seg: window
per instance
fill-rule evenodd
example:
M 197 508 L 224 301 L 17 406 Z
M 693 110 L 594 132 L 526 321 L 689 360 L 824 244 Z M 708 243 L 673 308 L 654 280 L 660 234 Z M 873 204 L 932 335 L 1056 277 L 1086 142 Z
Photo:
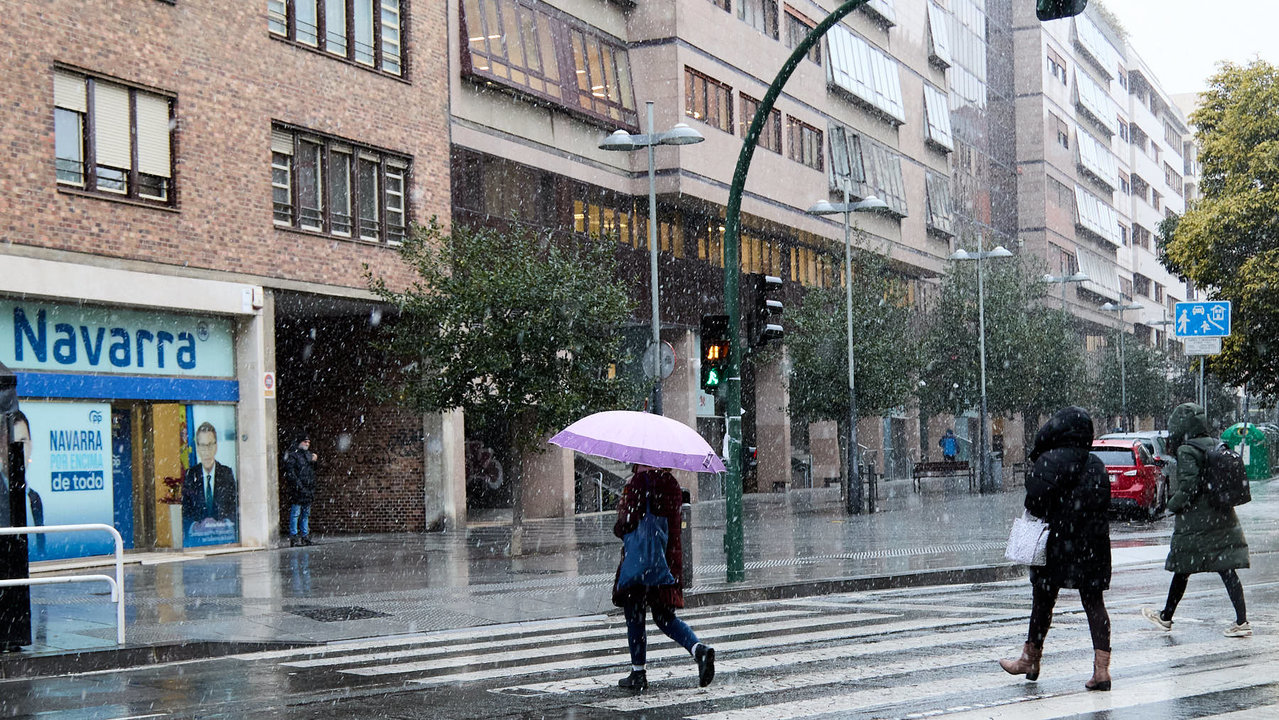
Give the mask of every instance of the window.
M 861 8 L 879 22 L 884 25 L 890 27 L 895 25 L 895 13 L 894 0 L 868 0 Z
M 953 236 L 951 217 L 951 208 L 949 182 L 947 177 L 930 172 L 926 172 L 927 218 L 927 231 L 948 237 Z
M 1130 182 L 1127 174 L 1120 174 L 1119 179 L 1119 190 L 1122 194 L 1131 195 L 1132 191 Z
M 1141 274 L 1134 274 L 1133 281 L 1133 290 L 1134 294 L 1149 297 L 1151 292 L 1151 279 Z
M 1150 185 L 1136 173 L 1132 173 L 1130 177 L 1131 181 L 1132 195 L 1141 199 L 1149 203 L 1150 193 Z
M 1133 245 L 1147 250 L 1151 250 L 1151 242 L 1152 234 L 1150 230 L 1138 224 L 1133 224 Z
M 1068 81 L 1065 60 L 1057 53 L 1053 49 L 1048 49 L 1047 54 L 1047 67 L 1049 74 L 1058 79 L 1063 86 L 1068 85 Z
M 786 47 L 792 49 L 800 44 L 816 24 L 790 7 L 786 5 L 785 19 Z M 806 56 L 811 61 L 820 65 L 822 61 L 821 56 L 821 42 L 817 41 L 809 50 Z
M 753 273 L 768 274 L 778 276 L 782 275 L 781 264 L 781 245 L 776 239 L 761 237 L 747 229 L 743 229 L 740 236 L 741 248 L 740 265 L 743 273 Z
M 758 31 L 774 39 L 778 39 L 778 7 L 777 0 L 738 0 L 737 7 L 738 18 Z
M 861 199 L 873 194 L 888 204 L 891 211 L 901 217 L 906 217 L 907 211 L 900 156 L 886 146 L 864 137 L 851 128 L 832 122 L 828 126 L 831 151 L 831 163 L 828 177 L 830 189 L 836 191 L 847 189 L 851 197 Z
M 1124 142 L 1130 142 L 1130 131 L 1128 123 L 1121 119 L 1117 119 L 1118 134 Z
M 1164 299 L 1164 286 L 1157 282 L 1153 282 L 1153 299 L 1157 302 L 1162 303 Z
M 953 150 L 953 143 L 948 102 L 945 93 L 929 84 L 925 83 L 923 87 L 926 113 L 926 140 L 935 146 L 948 152 Z
M 797 119 L 792 116 L 788 116 L 788 157 L 809 167 L 818 170 L 824 170 L 823 153 L 824 144 L 822 131 Z
M 271 33 L 302 45 L 308 46 L 355 63 L 399 76 L 404 72 L 402 37 L 403 11 L 400 0 L 267 0 L 268 28 Z
M 807 287 L 826 287 L 829 283 L 832 264 L 830 257 L 818 250 L 805 246 L 791 246 L 789 250 L 790 279 Z
M 1125 247 L 1129 245 L 1131 237 L 1131 231 L 1129 227 L 1121 223 L 1119 226 L 1121 245 Z
M 1105 185 L 1108 191 L 1114 191 L 1118 174 L 1116 160 L 1109 148 L 1109 143 L 1098 141 L 1081 126 L 1076 129 L 1077 165 L 1096 180 Z
M 1128 74 L 1122 67 L 1118 67 L 1116 76 L 1119 86 L 1125 90 L 1128 90 Z
M 1057 144 L 1066 149 L 1070 149 L 1070 140 L 1069 127 L 1063 119 L 1053 113 L 1049 112 L 1051 120 L 1050 124 L 1055 128 Z
M 1165 180 L 1166 184 L 1176 193 L 1180 196 L 1184 193 L 1183 185 L 1184 183 L 1182 176 L 1169 164 L 1165 162 L 1164 164 Z
M 1162 206 L 1162 194 L 1152 189 L 1150 203 L 1153 209 L 1157 211 L 1161 210 Z
M 732 91 L 730 87 L 686 66 L 685 71 L 685 112 L 688 116 L 706 123 L 725 132 L 733 134 Z
M 951 45 L 945 11 L 935 3 L 929 1 L 927 6 L 929 29 L 929 59 L 931 63 L 944 69 L 951 67 L 952 61 Z
M 764 148 L 780 154 L 782 150 L 782 127 L 780 111 L 775 108 L 770 111 L 757 140 L 757 145 Z M 745 138 L 759 106 L 759 101 L 744 94 L 741 96 L 741 136 Z
M 731 0 L 710 0 L 711 3 L 717 7 L 721 8 L 722 10 L 729 11 L 731 10 Z
M 1148 136 L 1139 126 L 1134 123 L 1129 125 L 1130 142 L 1144 153 L 1148 152 L 1147 148 Z
M 342 237 L 352 237 L 377 242 L 398 243 L 404 239 L 408 222 L 406 198 L 411 163 L 407 158 L 317 134 L 276 126 L 271 136 L 272 164 L 273 218 L 276 225 Z
M 1164 130 L 1164 137 L 1166 142 L 1173 151 L 1180 154 L 1182 148 L 1183 142 L 1182 136 L 1172 124 L 1166 118 L 1163 122 Z
M 1081 111 L 1101 128 L 1107 131 L 1108 135 L 1113 135 L 1116 131 L 1116 124 L 1118 117 L 1115 104 L 1108 92 L 1095 82 L 1085 73 L 1077 68 L 1075 72 L 1076 105 Z
M 55 171 L 58 184 L 101 194 L 166 205 L 174 205 L 172 145 L 173 98 L 95 77 L 59 69 L 54 74 Z
M 897 61 L 838 23 L 827 32 L 827 41 L 829 50 L 828 65 L 828 81 L 884 115 L 896 124 L 905 124 L 905 117 L 902 102 L 900 72 Z
M 607 121 L 611 128 L 619 124 L 631 129 L 638 129 L 628 54 L 623 44 L 584 24 L 568 19 L 537 0 L 462 0 L 461 4 L 462 22 L 468 40 L 462 51 L 462 72 L 464 76 L 536 97 L 597 120 Z
M 1113 208 L 1109 206 L 1106 202 L 1077 184 L 1075 189 L 1077 212 L 1076 225 L 1092 233 L 1113 245 L 1119 246 L 1121 242 L 1119 231 L 1118 217 Z

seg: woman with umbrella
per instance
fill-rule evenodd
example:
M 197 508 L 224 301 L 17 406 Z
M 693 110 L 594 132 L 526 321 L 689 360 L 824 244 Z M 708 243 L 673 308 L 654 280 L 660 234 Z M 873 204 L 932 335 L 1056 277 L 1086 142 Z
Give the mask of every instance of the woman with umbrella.
M 706 687 L 714 677 L 715 650 L 700 642 L 690 627 L 675 615 L 675 610 L 684 607 L 682 576 L 682 551 L 680 527 L 681 488 L 670 471 L 637 464 L 633 468 L 633 474 L 624 487 L 619 502 L 614 534 L 621 539 L 636 530 L 647 511 L 665 520 L 670 531 L 664 557 L 674 579 L 674 584 L 651 586 L 636 583 L 619 589 L 615 579 L 612 602 L 624 610 L 632 666 L 630 674 L 617 684 L 623 688 L 639 691 L 647 687 L 645 664 L 647 643 L 646 630 L 646 616 L 650 608 L 655 623 L 662 632 L 690 652 L 698 666 L 699 686 Z M 622 568 L 619 562 L 618 576 Z

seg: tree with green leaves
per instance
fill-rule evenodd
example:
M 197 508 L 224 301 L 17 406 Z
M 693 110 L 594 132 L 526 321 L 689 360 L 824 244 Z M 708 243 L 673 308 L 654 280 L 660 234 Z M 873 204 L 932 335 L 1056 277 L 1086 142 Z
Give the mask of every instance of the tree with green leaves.
M 610 371 L 624 360 L 621 327 L 630 318 L 631 304 L 616 276 L 615 243 L 601 238 L 560 238 L 513 223 L 503 229 L 457 226 L 447 233 L 434 217 L 427 225 L 416 227 L 398 251 L 416 276 L 411 287 L 394 291 L 382 278 L 369 276 L 371 291 L 397 311 L 378 347 L 398 370 L 377 378 L 372 385 L 382 398 L 427 414 L 462 408 L 470 425 L 500 439 L 499 451 L 513 460 L 507 474 L 512 486 L 517 527 L 520 523 L 520 459 L 539 447 L 547 435 L 594 411 L 635 406 L 644 389 L 626 373 Z
M 881 254 L 854 248 L 852 291 L 855 387 L 858 416 L 873 417 L 905 404 L 912 396 L 918 364 L 917 321 L 907 299 L 905 282 Z M 788 314 L 786 345 L 791 368 L 788 383 L 791 420 L 801 425 L 816 421 L 837 420 L 840 438 L 846 438 L 849 413 L 846 290 L 841 285 L 808 289 L 797 311 Z
M 1091 359 L 1093 393 L 1088 402 L 1101 418 L 1122 418 L 1126 397 L 1127 418 L 1123 425 L 1131 430 L 1133 417 L 1167 415 L 1171 407 L 1170 361 L 1163 351 L 1140 342 L 1130 336 L 1123 338 L 1123 362 L 1120 361 L 1119 337 L 1117 333 L 1111 335 L 1110 346 L 1096 351 Z
M 1275 399 L 1279 394 L 1279 272 L 1279 67 L 1258 59 L 1244 66 L 1228 63 L 1210 80 L 1199 107 L 1191 116 L 1202 167 L 1199 196 L 1176 223 L 1166 223 L 1160 230 L 1166 233 L 1162 256 L 1168 269 L 1191 280 L 1212 298 L 1232 301 L 1232 335 L 1224 340 L 1222 354 L 1209 359 L 1209 369 L 1231 385 L 1248 384 L 1249 391 Z

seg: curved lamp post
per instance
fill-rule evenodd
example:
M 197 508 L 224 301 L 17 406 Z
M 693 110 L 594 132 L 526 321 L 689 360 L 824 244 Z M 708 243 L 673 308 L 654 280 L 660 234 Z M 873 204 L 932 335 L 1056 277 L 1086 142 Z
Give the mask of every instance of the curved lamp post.
M 1058 276 L 1047 274 L 1043 275 L 1040 279 L 1042 283 L 1061 284 L 1061 299 L 1062 309 L 1066 310 L 1066 284 L 1071 283 L 1079 283 L 1087 281 L 1092 279 L 1088 275 L 1082 272 L 1076 272 L 1070 275 Z
M 662 414 L 661 340 L 660 335 L 658 269 L 658 253 L 656 228 L 655 145 L 686 145 L 702 142 L 705 138 L 696 130 L 683 123 L 678 123 L 668 130 L 660 132 L 654 130 L 654 103 L 649 100 L 646 104 L 648 134 L 632 134 L 624 130 L 617 130 L 599 144 L 600 149 L 611 151 L 632 151 L 647 147 L 649 197 L 648 227 L 650 259 L 651 309 L 652 339 L 655 354 L 653 402 L 651 408 L 653 413 Z
M 979 324 L 980 399 L 980 418 L 978 467 L 979 479 L 978 483 L 979 493 L 995 490 L 990 485 L 987 450 L 988 446 L 986 378 L 986 366 L 984 334 L 984 312 L 983 259 L 1012 257 L 1012 253 L 1001 245 L 989 251 L 983 250 L 983 238 L 979 233 L 978 238 L 979 250 L 975 252 L 959 249 L 947 258 L 954 261 L 977 261 Z
M 1127 310 L 1140 310 L 1144 306 L 1136 303 L 1118 304 L 1107 302 L 1099 308 L 1108 311 L 1117 311 L 1119 315 L 1119 353 L 1121 377 L 1121 407 L 1122 429 L 1125 433 L 1129 431 L 1129 427 L 1126 392 L 1125 344 L 1124 339 L 1123 313 Z M 1121 292 L 1121 297 L 1125 297 Z
M 844 247 L 845 251 L 844 266 L 844 282 L 845 288 L 848 376 L 848 400 L 849 414 L 846 434 L 848 473 L 848 485 L 845 497 L 847 511 L 851 514 L 859 514 L 861 510 L 861 480 L 858 460 L 857 425 L 858 418 L 856 406 L 854 352 L 851 278 L 851 214 L 857 212 L 877 212 L 887 210 L 889 205 L 872 195 L 860 201 L 850 203 L 846 186 L 843 193 L 844 201 L 840 203 L 831 203 L 827 200 L 819 201 L 807 210 L 808 214 L 819 215 L 843 213 Z M 868 512 L 873 513 L 875 509 L 875 499 L 872 491 L 868 503 Z

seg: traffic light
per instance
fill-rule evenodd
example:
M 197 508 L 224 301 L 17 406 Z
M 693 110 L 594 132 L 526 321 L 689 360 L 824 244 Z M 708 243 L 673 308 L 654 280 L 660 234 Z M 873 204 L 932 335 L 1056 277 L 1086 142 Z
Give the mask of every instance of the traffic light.
M 1044 21 L 1060 19 L 1077 15 L 1083 12 L 1087 4 L 1087 0 L 1037 0 L 1036 13 L 1039 20 Z
M 729 354 L 728 315 L 704 315 L 701 320 L 701 339 L 702 347 L 701 370 L 701 385 L 703 389 L 712 392 L 719 388 L 728 364 Z
M 752 320 L 752 337 L 756 346 L 764 346 L 775 340 L 781 340 L 785 333 L 780 319 L 783 312 L 783 304 L 781 300 L 774 297 L 782 289 L 782 278 L 770 275 L 762 275 L 756 285 L 755 304 Z

